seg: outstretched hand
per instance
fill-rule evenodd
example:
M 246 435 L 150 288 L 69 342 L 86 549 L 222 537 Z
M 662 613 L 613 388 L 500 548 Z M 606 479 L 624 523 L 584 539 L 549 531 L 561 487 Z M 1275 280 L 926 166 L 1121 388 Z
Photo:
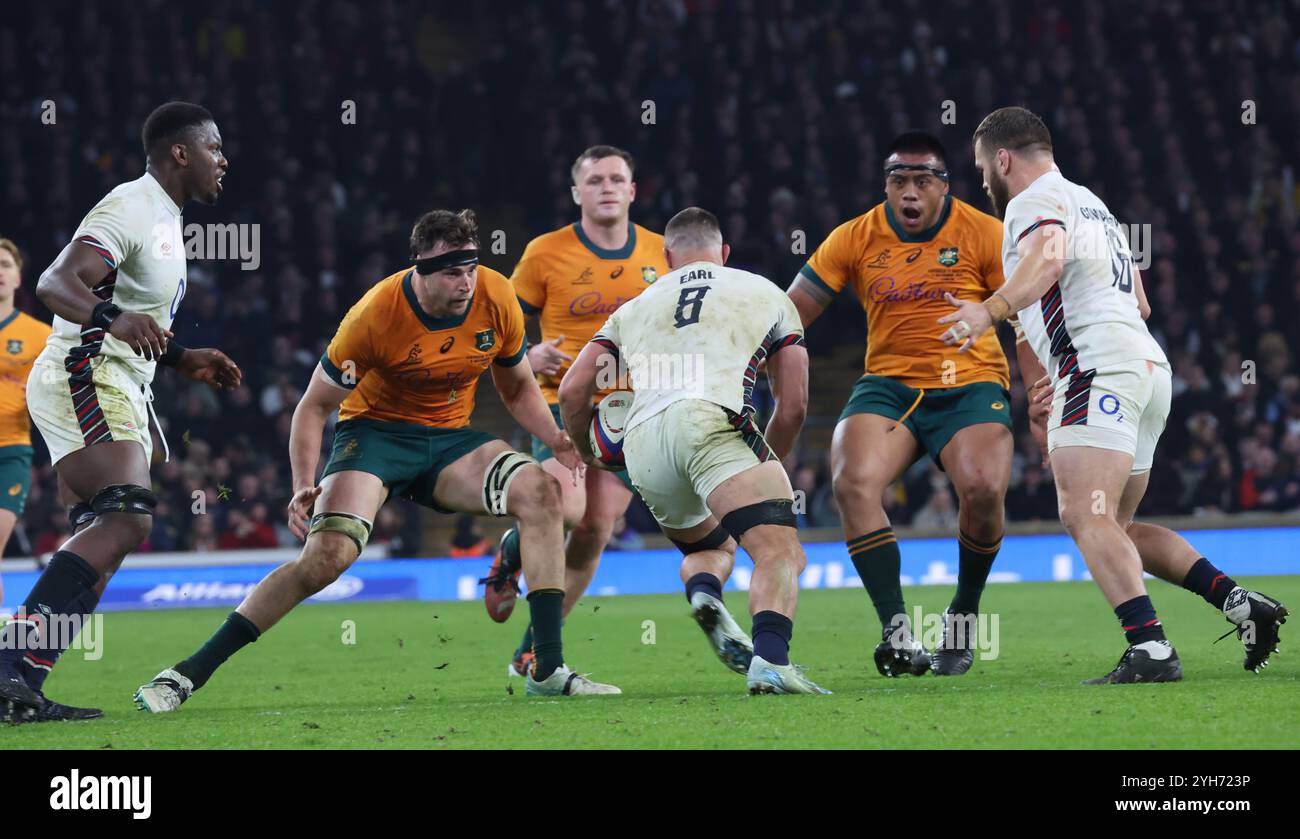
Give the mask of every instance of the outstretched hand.
M 573 486 L 577 487 L 585 476 L 586 468 L 582 456 L 567 433 L 560 431 L 551 447 L 556 460 L 570 471 L 573 477 Z
M 233 389 L 239 386 L 242 380 L 242 373 L 237 365 L 221 351 L 216 349 L 205 348 L 203 349 L 187 349 L 177 364 L 175 369 L 182 375 L 193 380 L 202 382 L 218 389 Z
M 945 291 L 944 298 L 950 305 L 955 306 L 956 311 L 938 319 L 938 323 L 952 323 L 953 325 L 941 335 L 941 340 L 948 345 L 960 344 L 958 352 L 963 353 L 969 350 L 975 342 L 992 324 L 992 317 L 982 302 L 960 300 L 950 293 Z
M 309 524 L 310 514 L 316 499 L 322 493 L 322 488 L 318 486 L 308 486 L 295 493 L 287 508 L 288 519 L 287 523 L 290 530 L 299 540 L 305 540 Z
M 530 365 L 534 372 L 548 376 L 554 376 L 558 375 L 566 362 L 572 361 L 572 357 L 566 354 L 559 349 L 565 339 L 563 335 L 552 340 L 543 342 L 535 346 L 528 351 Z
M 118 315 L 109 326 L 108 334 L 125 343 L 138 355 L 149 361 L 160 359 L 166 350 L 167 340 L 174 334 L 159 325 L 152 316 L 145 313 L 126 311 Z

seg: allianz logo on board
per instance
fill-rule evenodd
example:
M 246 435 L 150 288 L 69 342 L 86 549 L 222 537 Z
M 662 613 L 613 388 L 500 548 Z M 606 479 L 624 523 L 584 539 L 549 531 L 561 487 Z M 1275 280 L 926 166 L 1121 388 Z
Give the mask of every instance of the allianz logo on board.
M 169 603 L 241 600 L 256 586 L 255 582 L 196 581 L 183 583 L 165 583 L 154 586 L 141 597 L 144 603 Z M 337 601 L 354 597 L 364 589 L 364 581 L 357 576 L 345 575 L 309 599 L 316 601 Z

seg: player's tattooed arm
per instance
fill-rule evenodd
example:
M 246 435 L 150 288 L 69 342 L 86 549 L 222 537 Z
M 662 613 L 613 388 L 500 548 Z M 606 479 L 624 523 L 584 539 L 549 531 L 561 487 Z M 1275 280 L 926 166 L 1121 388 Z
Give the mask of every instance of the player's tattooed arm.
M 554 419 L 537 383 L 526 354 L 519 362 L 511 366 L 492 365 L 492 375 L 495 386 L 508 411 L 525 430 L 550 446 L 557 460 L 572 472 L 575 487 L 583 474 L 581 458 L 566 433 L 556 425 Z
M 802 323 L 805 328 L 813 322 L 829 305 L 832 300 L 832 296 L 830 292 L 800 274 L 795 277 L 788 290 L 788 295 L 798 311 L 800 315 Z
M 784 347 L 768 359 L 767 370 L 775 403 L 773 414 L 764 432 L 764 436 L 774 453 L 783 460 L 793 448 L 806 417 L 808 400 L 808 355 L 805 347 L 796 344 Z
M 69 243 L 40 277 L 36 290 L 37 297 L 53 313 L 75 323 L 102 327 L 115 338 L 128 344 L 138 354 L 149 360 L 159 359 L 164 354 L 171 332 L 163 329 L 147 313 L 123 312 L 110 302 L 102 300 L 89 290 L 104 280 L 107 274 L 104 257 L 87 243 L 75 241 Z

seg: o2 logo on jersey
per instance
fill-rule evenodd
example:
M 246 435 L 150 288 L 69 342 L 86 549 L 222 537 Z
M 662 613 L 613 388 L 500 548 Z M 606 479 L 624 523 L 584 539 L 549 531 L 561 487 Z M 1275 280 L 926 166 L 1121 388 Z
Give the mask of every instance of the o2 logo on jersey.
M 181 277 L 170 308 L 170 316 L 174 319 L 178 310 L 180 303 L 184 296 L 186 288 L 186 277 Z
M 1112 394 L 1103 394 L 1098 401 L 1098 406 L 1102 413 L 1109 415 L 1116 416 L 1118 421 L 1123 422 L 1123 415 L 1119 413 L 1120 409 L 1120 403 L 1117 397 Z

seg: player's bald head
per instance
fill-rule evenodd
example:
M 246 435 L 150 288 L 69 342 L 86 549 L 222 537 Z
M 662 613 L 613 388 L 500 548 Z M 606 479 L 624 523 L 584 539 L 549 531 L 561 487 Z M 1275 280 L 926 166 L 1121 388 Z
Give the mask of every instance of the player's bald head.
M 683 252 L 716 249 L 721 247 L 723 240 L 718 219 L 709 211 L 696 207 L 691 207 L 678 212 L 668 223 L 664 231 L 665 247 L 670 250 Z

